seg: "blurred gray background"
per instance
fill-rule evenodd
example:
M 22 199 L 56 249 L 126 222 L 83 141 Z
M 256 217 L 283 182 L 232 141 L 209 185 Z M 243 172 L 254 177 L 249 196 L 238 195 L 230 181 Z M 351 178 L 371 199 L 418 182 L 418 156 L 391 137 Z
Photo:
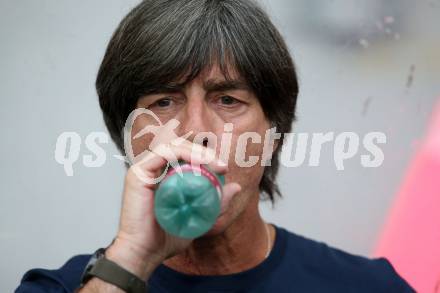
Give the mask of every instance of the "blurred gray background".
M 298 68 L 301 86 L 298 108 L 298 122 L 294 126 L 294 132 L 335 132 L 354 131 L 361 136 L 371 131 L 381 131 L 387 134 L 387 145 L 381 145 L 385 155 L 384 163 L 378 168 L 362 168 L 359 155 L 366 153 L 362 149 L 357 156 L 346 162 L 344 171 L 338 171 L 333 161 L 333 144 L 324 144 L 320 167 L 282 168 L 279 179 L 284 196 L 273 209 L 267 202 L 260 207 L 265 218 L 290 230 L 357 254 L 370 255 L 408 164 L 424 131 L 432 108 L 440 95 L 440 1 L 384 0 L 331 0 L 315 1 L 265 0 L 263 4 L 286 39 Z M 12 292 L 26 270 L 34 267 L 57 268 L 73 255 L 93 252 L 96 248 L 107 245 L 114 236 L 118 221 L 124 168 L 121 162 L 111 156 L 118 154 L 112 142 L 105 146 L 107 161 L 101 168 L 85 168 L 80 159 L 74 166 L 74 176 L 68 177 L 54 158 L 55 144 L 58 136 L 65 131 L 77 131 L 83 140 L 92 131 L 105 131 L 94 88 L 95 77 L 109 38 L 121 19 L 139 0 L 60 1 L 52 0 L 0 0 L 0 123 L 1 127 L 0 214 L 0 292 Z M 91 153 L 82 145 L 80 156 Z

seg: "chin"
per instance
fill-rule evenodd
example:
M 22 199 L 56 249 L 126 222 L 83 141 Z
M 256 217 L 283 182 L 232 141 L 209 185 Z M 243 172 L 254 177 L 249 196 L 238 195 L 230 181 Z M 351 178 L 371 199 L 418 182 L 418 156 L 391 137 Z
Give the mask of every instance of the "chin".
M 226 214 L 221 214 L 223 215 L 220 215 L 215 223 L 210 230 L 200 237 L 201 238 L 210 237 L 221 234 L 229 225 L 230 224 L 228 218 Z

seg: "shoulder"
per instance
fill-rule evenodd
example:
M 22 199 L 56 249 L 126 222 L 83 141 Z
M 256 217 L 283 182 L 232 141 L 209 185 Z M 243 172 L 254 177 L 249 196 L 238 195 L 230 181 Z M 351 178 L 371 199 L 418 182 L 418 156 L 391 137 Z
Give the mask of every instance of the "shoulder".
M 350 253 L 321 242 L 299 235 L 282 228 L 280 228 L 287 237 L 287 253 L 289 257 L 301 267 L 301 271 L 306 272 L 313 278 L 313 275 L 322 282 L 326 282 L 330 285 L 338 286 L 337 282 L 351 288 L 367 288 L 371 291 L 378 292 L 415 292 L 401 276 L 396 271 L 388 259 L 383 257 L 377 258 L 370 258 Z
M 51 269 L 35 268 L 28 271 L 24 274 L 16 291 L 16 293 L 32 292 L 72 292 L 79 286 L 82 273 L 90 258 L 91 258 L 91 254 L 75 255 L 69 259 L 58 269 Z

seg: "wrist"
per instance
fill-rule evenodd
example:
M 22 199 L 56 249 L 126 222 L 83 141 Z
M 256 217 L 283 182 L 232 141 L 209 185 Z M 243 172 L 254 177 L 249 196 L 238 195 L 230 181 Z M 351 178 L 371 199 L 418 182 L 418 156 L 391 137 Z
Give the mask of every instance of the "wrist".
M 163 260 L 157 255 L 151 254 L 143 250 L 136 247 L 127 241 L 115 237 L 115 241 L 106 249 L 105 254 L 106 258 L 118 264 L 124 268 L 137 276 L 141 279 L 146 281 L 154 270 Z

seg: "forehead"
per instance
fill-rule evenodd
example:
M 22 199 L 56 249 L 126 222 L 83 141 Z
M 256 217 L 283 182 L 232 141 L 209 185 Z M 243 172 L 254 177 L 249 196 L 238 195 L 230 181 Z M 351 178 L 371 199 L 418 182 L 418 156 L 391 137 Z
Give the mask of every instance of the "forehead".
M 193 80 L 188 80 L 188 78 L 182 78 L 176 83 L 186 83 L 184 82 L 190 83 L 196 81 L 200 82 L 213 81 L 229 81 L 240 82 L 246 85 L 246 82 L 236 69 L 236 68 L 228 63 L 223 68 L 217 63 L 213 63 L 215 64 L 205 66 Z
M 223 81 L 227 77 L 234 80 L 240 80 L 241 78 L 240 74 L 237 72 L 236 68 L 228 63 L 226 66 L 225 71 L 227 72 L 222 72 L 221 67 L 217 64 L 219 63 L 216 63 L 209 67 L 207 66 L 200 74 L 200 76 L 205 78 L 206 79 L 223 79 Z M 226 74 L 227 76 L 224 75 Z
M 193 85 L 202 87 L 205 91 L 210 92 L 234 90 L 243 90 L 253 92 L 246 80 L 241 77 L 237 70 L 231 66 L 221 69 L 223 68 L 215 64 L 201 69 L 195 77 L 191 78 L 190 73 L 186 74 L 185 76 L 174 81 L 165 82 L 165 83 L 158 86 L 155 91 L 156 93 L 163 92 L 174 92 L 183 91 L 184 89 Z

